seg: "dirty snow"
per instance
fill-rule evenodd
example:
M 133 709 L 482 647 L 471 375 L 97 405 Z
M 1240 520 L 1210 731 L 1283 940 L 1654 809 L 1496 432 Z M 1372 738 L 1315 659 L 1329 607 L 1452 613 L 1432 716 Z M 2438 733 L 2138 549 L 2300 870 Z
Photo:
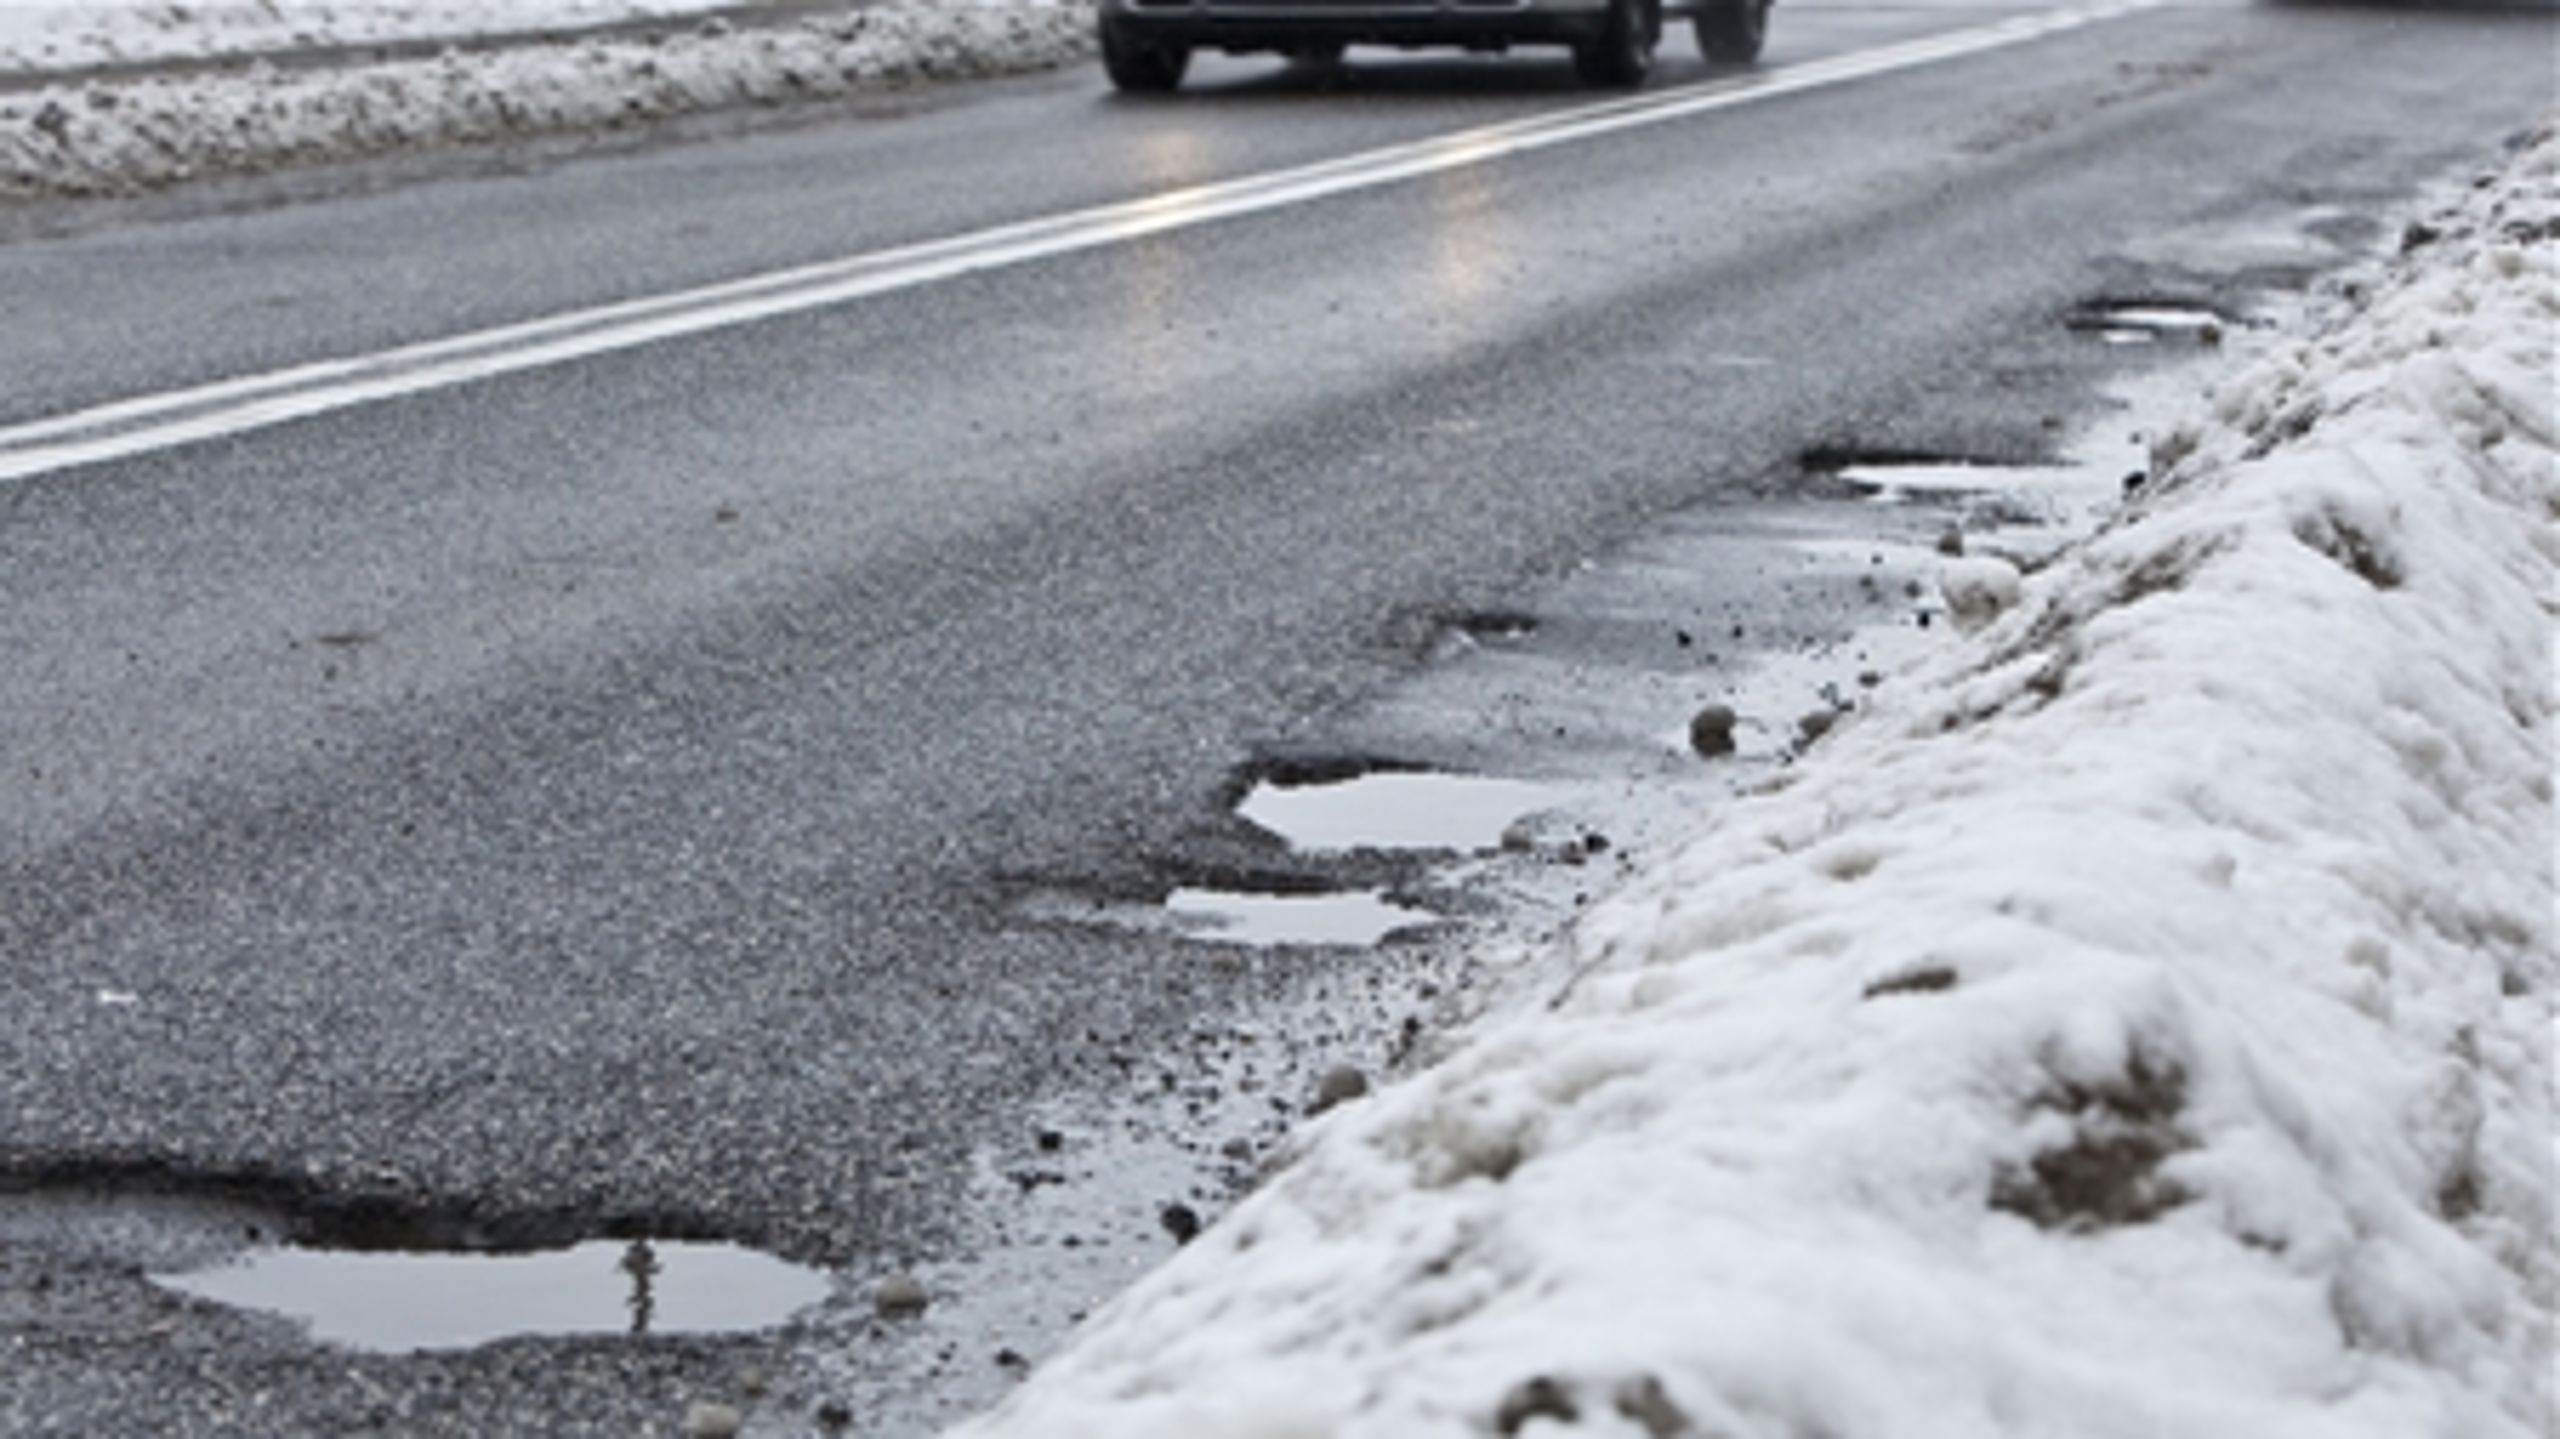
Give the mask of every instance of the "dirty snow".
M 2547 137 L 2316 327 L 2221 382 L 2207 412 L 2159 442 L 2153 482 L 2096 537 L 2011 583 L 1950 562 L 1983 625 L 1921 661 L 1774 787 L 1711 817 L 1690 843 L 1596 908 L 1557 949 L 1546 1000 L 1482 1025 L 1442 1063 L 1310 1127 L 1293 1164 L 1085 1329 L 969 1436 L 1395 1436 L 2163 1436 L 2522 1439 L 2552 1433 L 2553 646 L 2560 457 L 2553 413 L 2558 147 Z
M 891 0 L 780 24 L 744 26 L 713 18 L 654 37 L 611 35 L 466 50 L 449 48 L 438 56 L 308 65 L 267 63 L 68 80 L 0 94 L 0 197 L 127 193 L 199 178 L 416 148 L 594 131 L 709 110 L 831 97 L 930 80 L 986 76 L 1056 66 L 1089 53 L 1092 19 L 1086 6 L 1046 0 Z M 494 4 L 406 7 L 414 15 L 494 11 Z M 363 7 L 287 6 L 282 13 L 353 16 Z M 584 6 L 547 0 L 526 14 L 555 15 Z
M 730 4 L 733 0 L 182 0 L 8 0 L 0 5 L 0 72 L 59 70 L 261 53 L 304 48 L 492 35 L 578 28 L 657 18 L 686 18 Z

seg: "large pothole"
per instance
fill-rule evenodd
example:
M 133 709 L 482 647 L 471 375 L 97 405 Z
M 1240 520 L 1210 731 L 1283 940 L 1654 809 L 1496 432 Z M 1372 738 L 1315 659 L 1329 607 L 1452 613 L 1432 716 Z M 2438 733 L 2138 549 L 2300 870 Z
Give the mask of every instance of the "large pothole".
M 557 1216 L 488 1219 L 407 1207 L 380 1199 L 334 1200 L 256 1181 L 166 1176 L 35 1183 L 0 1192 L 0 1244 L 39 1250 L 70 1264 L 134 1273 L 172 1294 L 291 1322 L 316 1343 L 381 1353 L 460 1349 L 511 1337 L 746 1333 L 779 1327 L 828 1298 L 834 1286 L 826 1274 L 735 1243 L 628 1223 L 583 1227 Z

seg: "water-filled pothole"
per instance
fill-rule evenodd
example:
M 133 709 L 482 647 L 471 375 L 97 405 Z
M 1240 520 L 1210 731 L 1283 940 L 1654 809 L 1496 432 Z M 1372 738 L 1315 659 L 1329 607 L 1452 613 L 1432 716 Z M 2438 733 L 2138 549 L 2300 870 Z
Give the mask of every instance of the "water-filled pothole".
M 1260 947 L 1314 945 L 1372 947 L 1397 931 L 1436 923 L 1435 915 L 1391 902 L 1379 889 L 1337 893 L 1259 894 L 1188 887 L 1175 889 L 1165 901 L 1165 908 L 1182 926 L 1187 937 L 1206 941 Z
M 1505 830 L 1520 817 L 1557 805 L 1569 796 L 1559 786 L 1515 779 L 1433 772 L 1375 770 L 1326 783 L 1282 784 L 1266 779 L 1256 784 L 1235 810 L 1240 817 L 1302 851 L 1413 850 L 1473 852 L 1498 848 Z
M 774 1328 L 830 1295 L 827 1275 L 736 1244 L 710 1241 L 679 1223 L 582 1225 L 561 1214 L 475 1215 L 408 1204 L 382 1194 L 346 1195 L 284 1178 L 188 1174 L 143 1166 L 45 1176 L 0 1177 L 0 1246 L 44 1254 L 65 1265 L 140 1274 L 164 1289 L 222 1305 L 297 1321 L 319 1342 L 381 1352 L 465 1348 L 505 1337 L 728 1333 Z
M 589 1241 L 558 1249 L 517 1253 L 385 1252 L 266 1246 L 204 1269 L 150 1275 L 162 1287 L 231 1307 L 277 1315 L 301 1322 L 315 1341 L 378 1352 L 466 1348 L 506 1337 L 739 1333 L 776 1327 L 829 1296 L 830 1282 L 817 1272 L 735 1244 L 635 1239 Z
M 1835 478 L 1876 499 L 1891 502 L 1973 497 L 1996 493 L 2022 493 L 2087 485 L 2089 473 L 2085 467 L 1991 465 L 1967 462 L 1924 462 L 1896 464 L 1859 463 L 1843 466 L 1835 472 Z
M 2072 313 L 2065 322 L 2075 332 L 2094 335 L 2107 344 L 2140 345 L 2170 340 L 2182 340 L 2202 344 L 2219 344 L 2230 321 L 2212 309 L 2172 302 L 2111 302 L 2092 305 Z

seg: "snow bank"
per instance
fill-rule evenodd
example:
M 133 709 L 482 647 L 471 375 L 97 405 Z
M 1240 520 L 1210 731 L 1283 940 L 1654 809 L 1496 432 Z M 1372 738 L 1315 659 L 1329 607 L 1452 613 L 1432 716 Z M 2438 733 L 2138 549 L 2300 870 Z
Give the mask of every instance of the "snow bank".
M 309 48 L 588 27 L 697 14 L 729 5 L 733 0 L 182 0 L 0 0 L 0 72 L 64 70 Z
M 60 85 L 0 96 L 0 197 L 130 192 L 208 175 L 367 155 L 417 146 L 478 142 L 610 127 L 724 107 L 827 97 L 922 80 L 985 76 L 1053 66 L 1089 53 L 1090 13 L 1076 4 L 892 0 L 884 5 L 779 26 L 739 29 L 716 19 L 660 39 L 600 38 L 342 66 L 180 73 Z
M 1311 1127 L 1299 1160 L 1090 1325 L 970 1436 L 1717 1436 L 2528 1438 L 2552 1433 L 2553 710 L 2555 245 L 2560 148 L 2544 138 L 2503 181 L 2436 221 L 2354 312 L 2222 384 L 2209 414 L 2165 441 L 2145 497 L 2089 542 L 2029 575 L 1996 614 L 1836 730 L 1782 787 L 1752 797 L 1589 916 L 1557 959 L 1574 977 L 1548 1006 L 1485 1027 L 1443 1064 Z

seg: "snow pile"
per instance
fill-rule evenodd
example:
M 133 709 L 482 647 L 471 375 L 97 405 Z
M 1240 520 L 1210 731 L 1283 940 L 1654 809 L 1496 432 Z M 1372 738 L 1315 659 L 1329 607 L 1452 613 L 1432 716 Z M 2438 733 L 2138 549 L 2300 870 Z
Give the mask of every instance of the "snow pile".
M 724 107 L 827 97 L 923 80 L 987 76 L 1057 65 L 1089 53 L 1092 21 L 1084 6 L 1054 3 L 978 4 L 952 0 L 892 0 L 882 6 L 767 28 L 737 28 L 718 20 L 661 38 L 599 38 L 325 68 L 279 68 L 260 62 L 247 70 L 167 74 L 0 95 L 0 197 L 130 192 L 210 174 L 243 172 L 420 146 L 478 142 L 604 128 Z
M 731 0 L 93 0 L 8 0 L 0 5 L 0 72 L 62 70 L 299 49 L 596 26 L 694 14 L 726 6 Z
M 2433 223 L 2357 312 L 2226 382 L 2206 418 L 2172 438 L 2140 503 L 2019 586 L 1975 585 L 2001 612 L 1888 689 L 1795 770 L 1588 916 L 1557 961 L 1572 972 L 1549 1006 L 1486 1027 L 1441 1066 L 1313 1125 L 1297 1162 L 1096 1320 L 970 1436 L 1233 1437 L 1603 1434 L 1630 1439 L 2016 1435 L 2527 1439 L 2551 1433 L 2553 888 L 2552 583 L 2560 493 L 2553 415 L 2557 147 L 2546 137 L 2500 182 Z

